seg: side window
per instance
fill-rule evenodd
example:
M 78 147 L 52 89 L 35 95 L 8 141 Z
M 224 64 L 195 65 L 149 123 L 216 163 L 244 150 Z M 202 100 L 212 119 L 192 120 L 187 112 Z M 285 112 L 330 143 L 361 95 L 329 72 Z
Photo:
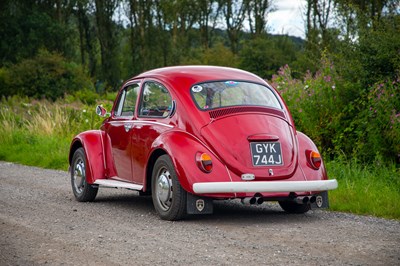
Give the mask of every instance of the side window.
M 118 105 L 115 114 L 115 116 L 133 116 L 135 111 L 136 103 L 139 92 L 140 84 L 136 83 L 128 86 L 121 92 Z
M 140 100 L 139 116 L 154 117 L 160 117 L 165 118 L 170 114 L 172 105 L 172 100 L 171 96 L 169 92 L 162 84 L 155 82 L 146 82 L 144 85 L 141 101 Z

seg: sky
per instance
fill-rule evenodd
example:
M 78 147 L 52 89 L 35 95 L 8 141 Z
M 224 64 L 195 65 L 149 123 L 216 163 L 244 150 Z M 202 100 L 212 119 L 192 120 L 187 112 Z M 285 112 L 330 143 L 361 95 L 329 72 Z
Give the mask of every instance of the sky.
M 287 34 L 291 36 L 295 36 L 305 38 L 304 15 L 303 15 L 305 7 L 306 1 L 304 0 L 275 0 L 274 5 L 277 11 L 268 14 L 267 21 L 268 32 L 275 34 Z

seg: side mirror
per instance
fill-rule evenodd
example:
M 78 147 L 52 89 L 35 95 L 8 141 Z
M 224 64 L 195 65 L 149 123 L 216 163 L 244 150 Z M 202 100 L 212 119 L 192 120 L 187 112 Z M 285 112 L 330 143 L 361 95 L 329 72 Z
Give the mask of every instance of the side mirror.
M 105 116 L 110 115 L 105 108 L 100 105 L 99 104 L 96 108 L 96 114 L 102 117 L 107 117 Z

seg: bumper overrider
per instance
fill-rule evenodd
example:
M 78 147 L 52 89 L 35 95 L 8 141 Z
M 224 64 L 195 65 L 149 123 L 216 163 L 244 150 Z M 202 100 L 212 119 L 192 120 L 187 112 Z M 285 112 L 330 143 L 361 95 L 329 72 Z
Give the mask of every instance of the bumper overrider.
M 256 193 L 271 192 L 308 192 L 310 191 L 317 192 L 337 189 L 338 185 L 336 178 L 331 180 L 305 181 L 258 181 L 224 182 L 209 182 L 193 183 L 193 190 L 196 194 L 227 193 L 241 193 L 252 192 Z

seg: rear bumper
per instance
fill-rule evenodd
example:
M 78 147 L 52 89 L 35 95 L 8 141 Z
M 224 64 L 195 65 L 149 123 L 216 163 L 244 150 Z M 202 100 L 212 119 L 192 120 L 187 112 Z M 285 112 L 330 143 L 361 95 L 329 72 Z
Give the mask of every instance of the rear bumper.
M 333 179 L 333 180 L 305 181 L 260 181 L 238 182 L 211 182 L 193 183 L 193 191 L 198 194 L 225 193 L 243 193 L 252 192 L 256 193 L 271 192 L 302 192 L 311 191 L 315 192 L 331 190 L 336 189 L 338 186 L 337 180 Z

